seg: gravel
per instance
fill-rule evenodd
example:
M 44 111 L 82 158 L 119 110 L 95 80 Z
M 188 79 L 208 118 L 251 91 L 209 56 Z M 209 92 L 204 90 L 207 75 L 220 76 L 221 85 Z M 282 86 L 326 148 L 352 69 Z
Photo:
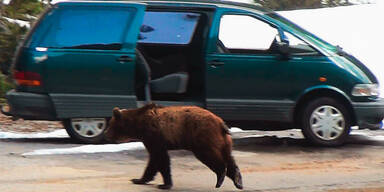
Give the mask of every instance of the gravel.
M 49 132 L 55 130 L 64 128 L 60 121 L 40 121 L 32 120 L 34 121 L 28 120 L 19 119 L 17 120 L 12 120 L 12 117 L 9 117 L 2 114 L 0 114 L 0 131 L 9 132 L 19 132 L 23 133 L 42 132 Z

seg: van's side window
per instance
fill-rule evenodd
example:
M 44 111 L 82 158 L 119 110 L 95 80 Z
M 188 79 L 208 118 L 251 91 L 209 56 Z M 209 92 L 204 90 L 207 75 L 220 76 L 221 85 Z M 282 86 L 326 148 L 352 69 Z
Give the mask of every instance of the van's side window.
M 284 36 L 285 35 L 289 42 L 289 50 L 290 54 L 295 55 L 299 55 L 303 56 L 308 55 L 319 55 L 321 54 L 305 42 L 301 40 L 293 35 L 287 32 L 284 32 Z
M 40 42 L 39 46 L 51 48 L 84 49 L 116 50 L 122 49 L 123 34 L 131 16 L 131 14 L 134 9 L 126 8 L 119 8 L 107 7 L 109 9 L 93 7 L 74 7 L 70 9 L 64 9 L 60 11 L 57 21 L 56 26 L 51 27 L 44 39 Z
M 188 44 L 191 40 L 196 29 L 200 16 L 201 15 L 197 13 L 179 12 L 146 12 L 144 17 L 143 24 L 140 29 L 139 43 L 145 43 L 168 44 L 178 44 L 183 45 Z
M 257 54 L 278 54 L 278 49 L 277 44 L 280 39 L 278 30 L 274 26 L 267 23 L 254 17 L 246 15 L 224 15 L 221 19 L 220 23 L 219 38 L 217 45 L 217 51 L 220 53 Z M 283 32 L 289 41 L 289 53 L 295 55 L 319 55 L 319 52 L 303 41 L 288 32 Z
M 264 22 L 251 16 L 243 15 L 224 15 L 221 19 L 220 25 L 219 36 L 219 50 L 221 45 L 223 46 L 232 53 L 252 53 L 256 51 L 263 52 L 268 52 L 275 38 L 278 34 L 278 30 L 267 23 Z

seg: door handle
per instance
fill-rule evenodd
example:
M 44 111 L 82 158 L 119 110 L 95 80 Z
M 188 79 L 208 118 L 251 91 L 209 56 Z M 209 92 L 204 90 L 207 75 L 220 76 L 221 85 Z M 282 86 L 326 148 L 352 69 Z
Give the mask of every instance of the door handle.
M 133 60 L 131 57 L 127 56 L 122 56 L 118 58 L 117 61 L 121 63 L 130 62 L 134 61 Z
M 212 66 L 210 67 L 216 68 L 224 65 L 225 63 L 221 61 L 217 60 L 214 60 L 208 63 Z

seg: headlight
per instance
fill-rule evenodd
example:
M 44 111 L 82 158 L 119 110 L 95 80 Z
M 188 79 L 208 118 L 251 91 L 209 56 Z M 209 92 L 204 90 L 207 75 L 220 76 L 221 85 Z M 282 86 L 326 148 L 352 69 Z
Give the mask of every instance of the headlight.
M 352 95 L 355 96 L 378 96 L 380 95 L 379 86 L 378 84 L 356 84 L 352 91 Z

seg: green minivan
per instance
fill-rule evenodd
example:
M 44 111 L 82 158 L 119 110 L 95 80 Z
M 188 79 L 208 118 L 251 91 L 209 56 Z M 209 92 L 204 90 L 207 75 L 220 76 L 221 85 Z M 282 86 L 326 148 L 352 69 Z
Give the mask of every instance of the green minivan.
M 307 139 L 316 145 L 335 146 L 345 143 L 352 126 L 357 126 L 361 129 L 379 129 L 384 115 L 384 102 L 379 96 L 378 81 L 369 69 L 354 57 L 344 52 L 340 47 L 331 45 L 276 13 L 255 5 L 221 1 L 157 0 L 151 1 L 76 1 L 63 2 L 52 5 L 35 25 L 19 49 L 13 65 L 13 72 L 17 87 L 6 95 L 10 110 L 2 113 L 30 120 L 61 120 L 71 138 L 84 143 L 100 143 L 103 139 L 103 134 L 114 107 L 135 108 L 151 102 L 163 105 L 196 105 L 207 109 L 220 116 L 231 126 L 238 126 L 244 129 L 265 129 L 270 130 L 300 128 Z

